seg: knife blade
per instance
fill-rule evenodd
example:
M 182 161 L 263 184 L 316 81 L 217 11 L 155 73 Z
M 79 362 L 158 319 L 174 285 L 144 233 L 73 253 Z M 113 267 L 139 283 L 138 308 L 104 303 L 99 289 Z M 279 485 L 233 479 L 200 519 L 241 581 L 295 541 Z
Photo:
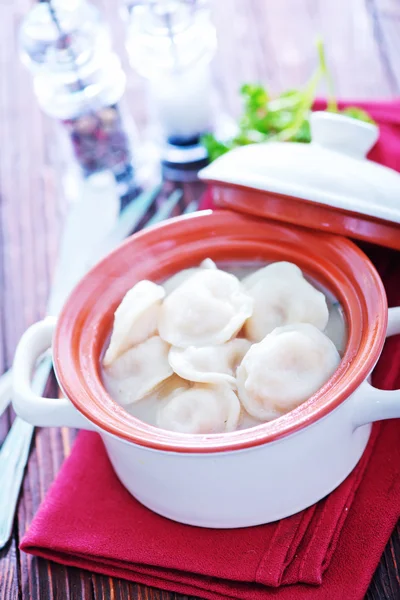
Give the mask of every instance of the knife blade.
M 0 380 L 0 415 L 2 415 L 5 410 L 10 402 L 12 381 L 12 375 L 10 369 L 1 375 Z

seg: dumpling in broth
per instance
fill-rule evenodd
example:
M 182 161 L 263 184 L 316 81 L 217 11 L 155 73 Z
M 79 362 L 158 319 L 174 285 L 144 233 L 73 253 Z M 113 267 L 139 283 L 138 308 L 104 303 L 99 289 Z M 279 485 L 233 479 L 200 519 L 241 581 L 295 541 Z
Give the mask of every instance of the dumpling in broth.
M 218 269 L 201 269 L 186 280 L 166 297 L 161 308 L 158 324 L 159 334 L 164 340 L 177 347 L 202 346 L 223 344 L 236 335 L 243 325 L 245 321 L 252 313 L 253 301 L 251 297 L 245 293 L 238 279 L 233 275 Z
M 104 377 L 107 388 L 115 401 L 122 405 L 128 405 L 137 402 L 155 390 L 158 386 L 172 375 L 173 371 L 168 362 L 169 345 L 158 336 L 152 336 L 143 342 L 131 348 L 121 355 L 108 367 L 104 368 Z
M 162 286 L 160 286 L 150 281 L 144 280 L 139 282 L 128 291 L 115 312 L 113 329 L 109 346 L 105 354 L 103 362 L 104 366 L 109 366 L 120 356 L 131 347 L 144 341 L 156 333 L 157 324 L 157 320 L 162 301 L 165 296 L 165 292 Z
M 258 419 L 266 421 L 271 420 L 293 409 L 310 397 L 324 385 L 339 365 L 340 357 L 336 348 L 330 339 L 316 327 L 310 324 L 300 323 L 277 328 L 259 343 L 253 345 L 247 353 L 237 371 L 239 397 L 247 412 Z
M 169 401 L 160 407 L 157 413 L 157 424 L 160 428 L 182 433 L 201 434 L 219 433 L 233 431 L 237 428 L 241 411 L 240 402 L 231 387 L 226 385 L 214 386 L 196 384 L 188 390 L 176 395 Z
M 189 390 L 193 384 L 187 380 L 181 379 L 178 375 L 174 374 L 162 382 L 149 394 L 139 401 L 126 406 L 125 409 L 128 413 L 134 416 L 144 422 L 154 425 L 156 424 L 156 415 L 161 406 L 165 404 L 171 399 L 177 395 Z
M 252 341 L 259 342 L 275 328 L 293 323 L 310 323 L 322 331 L 326 326 L 330 315 L 324 294 L 312 286 L 304 277 L 300 268 L 290 262 L 275 262 L 246 277 L 242 282 L 247 292 L 253 299 L 254 303 L 253 314 L 246 322 L 244 331 L 246 336 Z
M 180 377 L 174 372 L 173 375 L 167 379 L 158 387 L 154 396 L 158 403 L 161 401 L 169 400 L 187 390 L 191 388 L 193 384 L 187 380 Z
M 241 338 L 236 338 L 226 343 L 218 346 L 195 347 L 191 346 L 184 349 L 175 347 L 171 347 L 168 358 L 169 362 L 174 371 L 183 378 L 194 382 L 209 383 L 213 383 L 217 384 L 225 382 L 230 384 L 236 388 L 236 380 L 235 375 L 237 366 L 240 364 L 244 356 L 252 344 L 248 340 Z
M 193 267 L 182 270 L 175 274 L 164 282 L 163 281 L 163 286 L 165 290 L 167 295 L 169 294 L 192 275 L 196 273 L 200 269 L 217 269 L 216 264 L 210 258 L 206 258 L 206 259 L 202 261 L 199 267 Z

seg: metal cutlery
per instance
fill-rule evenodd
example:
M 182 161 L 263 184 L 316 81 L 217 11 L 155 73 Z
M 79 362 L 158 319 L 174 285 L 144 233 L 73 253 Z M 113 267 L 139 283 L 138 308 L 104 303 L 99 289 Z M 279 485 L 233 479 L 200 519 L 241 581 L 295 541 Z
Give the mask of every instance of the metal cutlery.
M 0 416 L 4 412 L 10 402 L 11 396 L 12 380 L 12 376 L 11 369 L 3 374 L 0 378 Z

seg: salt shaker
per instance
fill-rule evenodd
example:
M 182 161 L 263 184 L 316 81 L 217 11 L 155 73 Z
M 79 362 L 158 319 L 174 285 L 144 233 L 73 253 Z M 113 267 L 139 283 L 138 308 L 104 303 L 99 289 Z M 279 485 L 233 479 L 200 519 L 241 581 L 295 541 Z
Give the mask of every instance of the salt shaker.
M 22 60 L 33 74 L 34 88 L 39 103 L 44 112 L 60 121 L 68 135 L 73 152 L 84 178 L 105 170 L 111 170 L 117 182 L 120 195 L 127 193 L 134 185 L 132 143 L 133 127 L 124 111 L 121 101 L 125 88 L 126 78 L 117 55 L 113 52 L 109 33 L 96 8 L 84 0 L 53 0 L 34 5 L 22 22 L 19 39 Z
M 208 2 L 201 0 L 156 0 L 142 1 L 128 2 L 128 31 L 126 45 L 132 67 L 148 81 L 149 100 L 159 132 L 159 143 L 162 147 L 162 160 L 170 175 L 174 175 L 174 170 L 183 172 L 183 179 L 190 177 L 190 165 L 199 167 L 207 161 L 207 155 L 200 142 L 201 134 L 214 130 L 215 112 L 214 95 L 210 67 L 217 45 L 216 31 L 210 18 Z

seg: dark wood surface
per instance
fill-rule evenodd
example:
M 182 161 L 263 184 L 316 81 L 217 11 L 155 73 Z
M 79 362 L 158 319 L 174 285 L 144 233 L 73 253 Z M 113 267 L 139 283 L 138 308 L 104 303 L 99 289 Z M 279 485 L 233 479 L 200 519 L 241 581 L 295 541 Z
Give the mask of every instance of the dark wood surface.
M 213 0 L 213 7 L 220 43 L 215 65 L 215 78 L 218 90 L 228 112 L 235 114 L 239 107 L 237 90 L 241 82 L 259 80 L 267 83 L 273 92 L 302 84 L 311 72 L 315 62 L 313 40 L 318 32 L 322 34 L 335 80 L 337 95 L 354 98 L 400 96 L 400 0 L 223 0 Z M 56 257 L 58 243 L 66 208 L 60 188 L 53 124 L 41 114 L 33 95 L 30 76 L 20 64 L 17 52 L 17 26 L 32 0 L 0 0 L 0 372 L 11 364 L 16 344 L 25 328 L 43 316 Z M 76 433 L 66 429 L 37 430 L 26 474 L 11 542 L 0 554 L 0 600 L 32 599 L 129 600 L 184 600 L 180 596 L 50 563 L 18 552 L 18 541 L 26 530 L 65 457 L 69 454 Z M 400 599 L 400 530 L 398 526 L 388 544 L 367 594 L 368 600 Z M 100 4 L 112 27 L 116 46 L 129 72 L 128 105 L 140 129 L 146 124 L 146 105 L 143 94 L 143 82 L 129 70 L 123 45 L 123 25 L 119 18 L 116 1 L 104 0 Z M 4 439 L 13 417 L 10 410 L 0 420 L 0 444 Z M 185 197 L 197 195 L 199 190 L 186 185 Z

